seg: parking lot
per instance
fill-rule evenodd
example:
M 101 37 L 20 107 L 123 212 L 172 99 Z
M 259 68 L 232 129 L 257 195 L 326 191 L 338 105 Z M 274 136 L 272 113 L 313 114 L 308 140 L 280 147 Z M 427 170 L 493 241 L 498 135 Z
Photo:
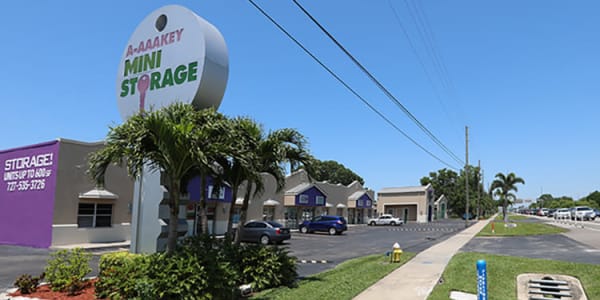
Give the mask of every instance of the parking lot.
M 361 256 L 378 253 L 383 254 L 391 250 L 394 243 L 398 242 L 404 251 L 419 252 L 465 228 L 464 221 L 454 220 L 425 224 L 408 224 L 401 226 L 380 226 L 374 227 L 363 225 L 350 225 L 349 230 L 340 235 L 331 236 L 325 233 L 304 234 L 293 231 L 291 240 L 286 241 L 282 246 L 287 248 L 298 260 L 298 271 L 300 276 L 305 276 L 317 273 L 334 267 L 343 261 Z M 50 250 L 14 246 L 0 245 L 0 291 L 10 288 L 18 275 L 25 273 L 36 275 L 42 272 L 49 257 Z M 93 252 L 92 266 L 96 275 L 98 262 L 101 252 Z
M 447 220 L 426 224 L 409 223 L 401 226 L 382 226 L 350 225 L 349 230 L 338 236 L 330 236 L 325 233 L 304 234 L 296 232 L 292 234 L 291 240 L 285 242 L 284 246 L 290 250 L 292 255 L 296 256 L 299 262 L 298 271 L 300 276 L 305 276 L 313 274 L 329 269 L 346 260 L 372 254 L 384 254 L 392 249 L 394 243 L 399 243 L 403 251 L 419 252 L 451 236 L 465 228 L 464 220 Z
M 418 253 L 464 229 L 466 224 L 461 220 L 446 220 L 425 224 L 410 223 L 400 226 L 383 226 L 349 225 L 349 230 L 340 235 L 331 236 L 326 233 L 303 234 L 297 231 L 292 233 L 292 237 L 281 246 L 289 250 L 291 254 L 297 258 L 299 275 L 303 277 L 333 268 L 337 265 L 349 259 L 372 254 L 382 254 L 382 260 L 387 258 L 383 255 L 392 249 L 392 245 L 397 242 L 403 250 Z M 574 230 L 563 235 L 551 235 L 526 237 L 482 238 L 475 237 L 460 251 L 495 253 L 508 255 L 600 264 L 600 247 L 591 247 L 575 240 L 575 234 L 589 236 L 598 234 L 600 230 L 600 219 L 595 221 L 578 222 L 586 229 L 569 225 Z M 22 273 L 38 274 L 42 271 L 49 256 L 50 250 L 23 247 L 0 245 L 0 291 L 12 286 L 15 278 Z M 92 266 L 96 275 L 98 261 L 102 252 L 93 252 Z M 522 221 L 539 222 L 552 222 L 550 218 L 534 217 Z

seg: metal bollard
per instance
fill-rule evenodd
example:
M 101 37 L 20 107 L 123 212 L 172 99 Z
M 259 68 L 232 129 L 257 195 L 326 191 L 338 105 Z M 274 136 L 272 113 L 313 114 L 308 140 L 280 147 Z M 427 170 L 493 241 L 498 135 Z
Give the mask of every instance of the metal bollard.
M 478 290 L 478 300 L 487 300 L 488 298 L 487 287 L 487 270 L 486 261 L 484 260 L 478 260 L 476 266 L 477 264 L 478 284 L 477 282 Z

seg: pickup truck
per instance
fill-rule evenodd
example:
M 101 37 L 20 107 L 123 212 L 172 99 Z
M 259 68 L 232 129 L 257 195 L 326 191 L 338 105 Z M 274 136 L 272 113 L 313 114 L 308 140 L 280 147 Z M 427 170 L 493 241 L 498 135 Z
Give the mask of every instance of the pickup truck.
M 393 215 L 388 214 L 384 214 L 378 217 L 379 218 L 370 219 L 368 224 L 371 226 L 382 225 L 389 225 L 393 226 L 400 225 L 404 224 L 403 220 L 400 219 L 392 216 Z

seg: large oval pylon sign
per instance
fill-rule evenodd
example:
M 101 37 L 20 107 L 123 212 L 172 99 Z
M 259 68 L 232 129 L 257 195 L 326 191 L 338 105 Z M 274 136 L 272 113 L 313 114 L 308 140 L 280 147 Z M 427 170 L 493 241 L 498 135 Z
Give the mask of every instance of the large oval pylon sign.
M 219 31 L 212 25 L 187 8 L 176 5 L 169 5 L 158 9 L 147 16 L 138 26 L 128 41 L 119 64 L 116 87 L 118 107 L 123 120 L 144 110 L 155 110 L 175 102 L 179 102 L 191 104 L 198 108 L 214 107 L 218 108 L 223 97 L 228 77 L 228 54 L 225 42 Z

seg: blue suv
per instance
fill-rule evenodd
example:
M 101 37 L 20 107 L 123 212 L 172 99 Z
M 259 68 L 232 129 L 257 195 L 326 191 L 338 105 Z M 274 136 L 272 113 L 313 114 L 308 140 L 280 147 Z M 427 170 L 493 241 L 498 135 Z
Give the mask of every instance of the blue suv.
M 305 221 L 300 224 L 299 229 L 301 233 L 310 233 L 315 231 L 319 231 L 328 232 L 330 235 L 341 234 L 342 232 L 347 230 L 347 223 L 344 217 L 338 216 L 316 216 L 309 221 Z

